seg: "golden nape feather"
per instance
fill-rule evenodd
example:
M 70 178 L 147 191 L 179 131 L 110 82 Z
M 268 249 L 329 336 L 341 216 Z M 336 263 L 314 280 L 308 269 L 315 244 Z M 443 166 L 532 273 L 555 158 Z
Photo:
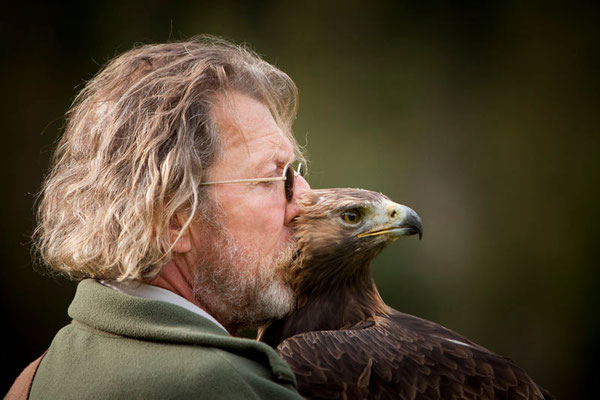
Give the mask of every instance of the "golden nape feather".
M 420 218 L 412 209 L 393 202 L 382 194 L 359 189 L 328 189 L 306 192 L 299 202 L 303 211 L 295 222 L 295 235 L 298 246 L 298 254 L 290 269 L 290 280 L 297 296 L 296 309 L 281 320 L 273 321 L 259 332 L 259 339 L 271 345 L 289 364 L 296 375 L 300 392 L 306 399 L 397 399 L 406 400 L 459 399 L 551 399 L 550 394 L 534 382 L 528 374 L 509 359 L 496 354 L 460 335 L 435 323 L 397 311 L 387 306 L 379 295 L 370 271 L 371 262 L 388 244 L 403 236 L 422 235 L 423 229 Z

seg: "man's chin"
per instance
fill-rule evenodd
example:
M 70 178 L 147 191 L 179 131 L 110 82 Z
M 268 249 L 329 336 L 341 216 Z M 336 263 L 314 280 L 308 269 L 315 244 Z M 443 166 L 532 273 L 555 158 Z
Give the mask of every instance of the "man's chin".
M 249 313 L 247 318 L 243 318 L 238 321 L 232 321 L 241 328 L 256 328 L 262 326 L 271 321 L 281 319 L 292 311 L 295 304 L 295 295 L 290 286 L 283 283 L 277 285 L 273 285 L 264 292 L 259 298 L 253 313 Z
M 225 232 L 219 232 L 212 244 L 207 244 L 204 254 L 211 255 L 204 259 L 194 275 L 194 292 L 200 303 L 204 305 L 207 311 L 226 327 L 252 327 L 257 326 L 269 320 L 281 318 L 291 311 L 295 303 L 295 295 L 288 282 L 289 266 L 296 252 L 296 244 L 288 240 L 276 254 L 269 257 L 261 257 L 255 249 L 251 249 L 239 245 L 232 236 Z
M 255 287 L 253 291 L 253 299 L 248 302 L 247 318 L 245 323 L 257 326 L 267 321 L 275 319 L 279 319 L 291 312 L 295 304 L 295 294 L 289 282 L 289 267 L 296 253 L 296 245 L 290 241 L 279 251 L 276 257 L 270 257 L 270 261 L 261 261 L 256 265 L 255 276 Z

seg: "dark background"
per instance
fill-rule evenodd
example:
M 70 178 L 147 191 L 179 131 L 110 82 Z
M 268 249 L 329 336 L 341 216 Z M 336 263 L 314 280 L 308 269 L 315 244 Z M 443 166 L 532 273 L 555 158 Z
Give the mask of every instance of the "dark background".
M 300 90 L 300 109 L 295 128 L 300 144 L 305 144 L 311 160 L 310 184 L 314 187 L 361 187 L 382 192 L 419 212 L 426 228 L 422 241 L 407 239 L 391 246 L 375 261 L 374 274 L 384 300 L 397 309 L 439 322 L 512 359 L 531 373 L 534 379 L 564 400 L 591 396 L 596 361 L 600 354 L 598 246 L 596 236 L 599 219 L 599 102 L 600 33 L 596 6 L 566 2 L 452 2 L 429 5 L 411 1 L 369 2 L 253 2 L 252 6 L 223 0 L 203 2 L 80 2 L 75 6 L 2 4 L 0 11 L 2 99 L 0 172 L 3 184 L 0 285 L 4 339 L 2 389 L 5 393 L 21 369 L 47 349 L 55 332 L 70 320 L 65 313 L 76 286 L 67 280 L 35 273 L 28 240 L 34 225 L 34 203 L 54 145 L 73 97 L 107 60 L 139 43 L 161 42 L 210 32 L 249 45 L 292 76 Z

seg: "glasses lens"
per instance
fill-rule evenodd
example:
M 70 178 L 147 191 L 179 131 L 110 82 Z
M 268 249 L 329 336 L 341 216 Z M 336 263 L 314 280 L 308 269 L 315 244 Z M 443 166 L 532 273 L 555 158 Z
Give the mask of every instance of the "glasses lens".
M 285 174 L 286 179 L 284 182 L 284 187 L 286 200 L 290 203 L 293 197 L 294 180 L 295 176 L 294 169 L 289 163 L 286 167 Z

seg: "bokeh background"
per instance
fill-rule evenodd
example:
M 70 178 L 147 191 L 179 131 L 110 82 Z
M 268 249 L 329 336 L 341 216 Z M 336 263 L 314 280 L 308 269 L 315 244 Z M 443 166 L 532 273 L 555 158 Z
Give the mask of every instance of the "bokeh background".
M 2 393 L 7 391 L 18 372 L 47 348 L 55 332 L 69 321 L 66 310 L 74 292 L 74 283 L 38 273 L 30 255 L 29 239 L 34 223 L 34 202 L 67 111 L 77 92 L 110 58 L 137 44 L 181 39 L 205 32 L 246 43 L 289 74 L 299 86 L 301 101 L 295 130 L 311 159 L 310 183 L 315 187 L 360 187 L 382 192 L 419 212 L 426 228 L 422 242 L 408 238 L 392 245 L 376 261 L 373 271 L 383 297 L 392 307 L 441 323 L 512 359 L 526 369 L 537 381 L 562 399 L 590 398 L 600 350 L 598 245 L 596 236 L 599 220 L 600 32 L 596 5 L 570 2 L 444 2 L 429 4 L 411 1 L 317 1 L 295 2 L 172 1 L 134 2 L 108 0 L 64 5 L 54 2 L 35 4 L 3 2 L 0 11 L 2 101 L 1 136 L 2 211 L 0 288 L 3 335 Z

